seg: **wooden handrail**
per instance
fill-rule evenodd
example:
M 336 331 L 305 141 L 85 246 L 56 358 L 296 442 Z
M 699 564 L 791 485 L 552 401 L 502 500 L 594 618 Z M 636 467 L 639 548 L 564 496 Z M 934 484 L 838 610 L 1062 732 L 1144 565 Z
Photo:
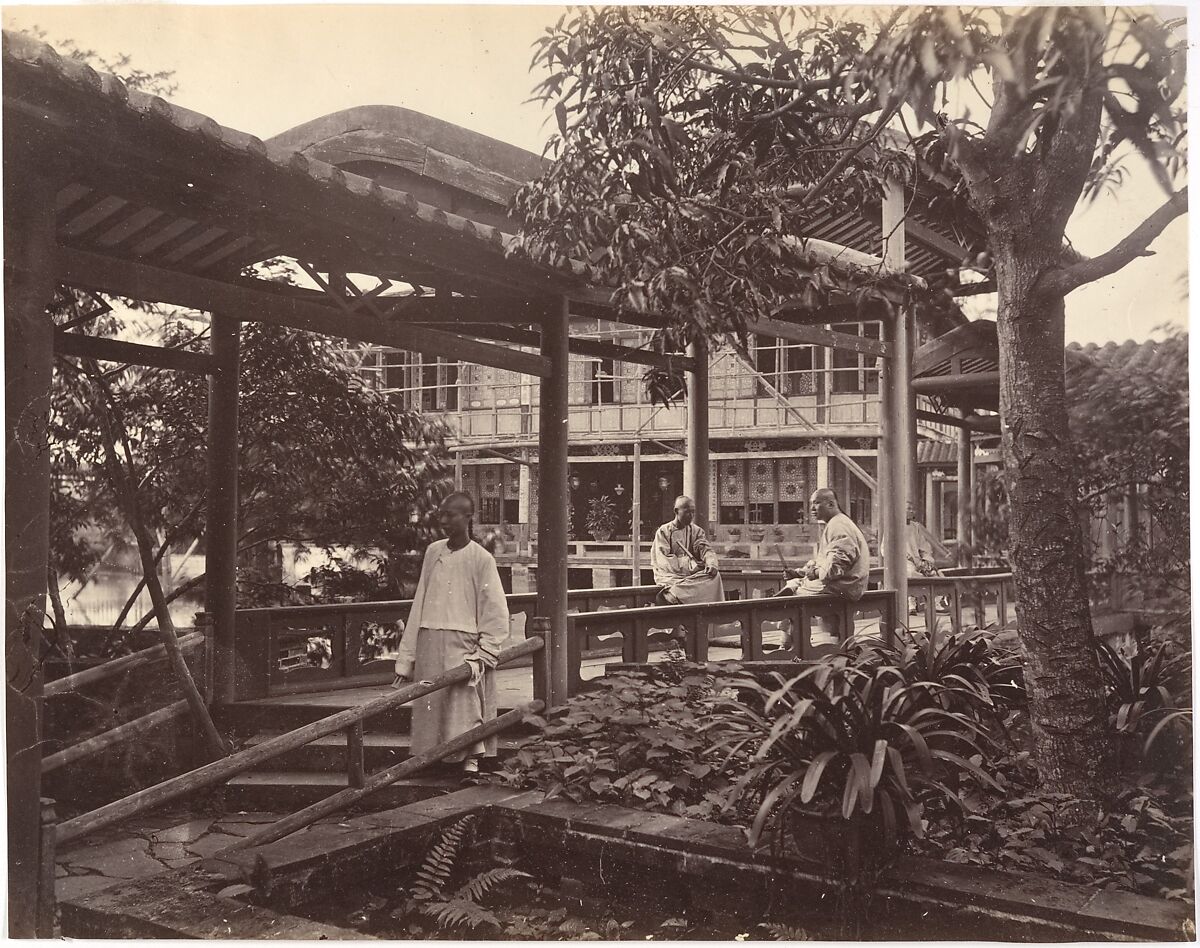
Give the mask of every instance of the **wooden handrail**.
M 91 738 L 43 758 L 42 763 L 42 773 L 44 774 L 134 737 L 187 712 L 189 706 L 185 700 L 180 700 L 120 725 Z
M 165 647 L 160 644 L 109 661 L 55 680 L 44 685 L 42 693 L 44 697 L 52 696 L 76 691 L 85 686 L 105 679 L 121 672 L 167 658 Z M 178 645 L 181 650 L 197 647 L 203 643 L 205 637 L 202 632 L 193 632 L 179 638 Z
M 520 708 L 514 709 L 405 761 L 367 777 L 362 787 L 349 787 L 331 795 L 266 827 L 258 832 L 231 844 L 223 853 L 265 844 L 287 836 L 325 816 L 361 801 L 364 797 L 417 772 L 446 757 L 520 722 L 528 714 L 536 714 L 544 708 L 543 701 L 535 700 Z
M 151 787 L 59 824 L 56 833 L 57 842 L 63 843 L 103 828 L 202 788 L 223 782 L 253 767 L 319 738 L 342 730 L 356 722 L 470 678 L 470 670 L 464 663 L 439 676 L 429 683 L 413 683 L 357 707 L 344 710 Z M 516 646 L 503 650 L 498 657 L 498 666 L 541 650 L 545 643 L 541 636 L 532 636 Z

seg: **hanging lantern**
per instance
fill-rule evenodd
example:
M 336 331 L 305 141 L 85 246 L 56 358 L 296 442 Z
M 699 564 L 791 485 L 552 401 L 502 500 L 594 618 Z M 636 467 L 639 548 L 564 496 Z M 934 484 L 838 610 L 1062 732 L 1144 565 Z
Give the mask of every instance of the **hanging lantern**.
M 658 480 L 658 485 L 661 491 L 665 491 L 669 490 L 670 486 L 670 480 L 665 476 L 660 476 Z
M 570 478 L 570 485 L 572 489 L 579 489 L 581 485 L 581 478 L 576 474 L 572 474 Z

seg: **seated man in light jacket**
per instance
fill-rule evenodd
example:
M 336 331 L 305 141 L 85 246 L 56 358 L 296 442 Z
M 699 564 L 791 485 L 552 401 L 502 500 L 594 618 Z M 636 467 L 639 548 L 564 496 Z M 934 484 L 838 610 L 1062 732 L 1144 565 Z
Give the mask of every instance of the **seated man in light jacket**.
M 853 601 L 860 599 L 866 590 L 870 567 L 870 553 L 866 539 L 859 527 L 842 511 L 836 493 L 827 487 L 815 490 L 810 499 L 810 511 L 813 517 L 823 525 L 814 559 L 807 562 L 802 570 L 786 570 L 789 580 L 777 595 L 837 595 Z M 831 615 L 818 618 L 819 629 L 812 636 L 812 645 L 834 644 L 840 639 L 837 615 Z

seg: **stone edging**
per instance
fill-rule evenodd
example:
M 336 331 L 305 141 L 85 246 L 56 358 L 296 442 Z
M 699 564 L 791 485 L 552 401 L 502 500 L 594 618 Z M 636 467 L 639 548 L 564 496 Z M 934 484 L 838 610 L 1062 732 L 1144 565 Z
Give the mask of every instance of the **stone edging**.
M 696 885 L 733 898 L 732 880 L 758 897 L 767 891 L 817 899 L 831 893 L 834 882 L 824 870 L 837 843 L 838 827 L 814 823 L 804 842 L 813 849 L 810 861 L 750 852 L 739 828 L 615 806 L 545 799 L 541 791 L 519 792 L 492 786 L 480 786 L 335 824 L 318 825 L 257 849 L 220 854 L 193 867 L 122 885 L 62 903 L 64 930 L 75 937 L 214 937 L 311 939 L 369 937 L 278 912 L 299 904 L 310 892 L 328 892 L 377 872 L 381 863 L 393 870 L 419 859 L 442 826 L 469 813 L 478 813 L 530 846 L 553 847 L 584 861 L 601 854 L 648 873 L 667 871 Z M 921 914 L 936 911 L 987 938 L 1001 938 L 1004 932 L 1036 932 L 1045 938 L 1176 941 L 1190 939 L 1188 906 L 1124 892 L 1097 889 L 1031 876 L 908 856 L 881 877 L 875 891 L 882 910 Z M 249 903 L 238 896 L 269 904 L 271 910 Z

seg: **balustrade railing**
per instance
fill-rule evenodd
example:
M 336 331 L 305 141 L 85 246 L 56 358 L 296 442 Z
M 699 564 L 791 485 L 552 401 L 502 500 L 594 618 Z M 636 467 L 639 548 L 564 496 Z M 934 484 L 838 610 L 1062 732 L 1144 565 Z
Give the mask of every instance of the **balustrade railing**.
M 237 656 L 236 699 L 244 699 L 342 689 L 390 682 L 393 672 L 393 659 L 412 604 L 411 599 L 377 602 L 238 609 L 235 622 L 235 649 Z M 642 586 L 570 591 L 567 604 L 571 611 L 586 612 L 651 605 L 658 587 Z M 522 641 L 536 605 L 536 593 L 520 593 L 506 596 L 512 618 L 509 645 Z
M 856 604 L 832 597 L 772 597 L 784 581 L 782 572 L 723 572 L 727 602 L 697 606 L 654 606 L 656 586 L 574 590 L 568 593 L 570 666 L 576 679 L 585 658 L 620 654 L 628 661 L 643 661 L 650 651 L 666 647 L 676 626 L 692 637 L 693 654 L 704 655 L 710 635 L 741 636 L 743 658 L 758 660 L 776 649 L 762 642 L 762 631 L 810 630 L 813 618 L 830 613 L 857 630 L 882 621 L 886 631 L 902 626 L 957 630 L 965 626 L 1008 625 L 1013 595 L 1011 573 L 909 579 L 910 598 L 918 604 L 916 614 L 890 606 L 894 593 L 873 588 Z M 340 689 L 390 682 L 394 657 L 412 600 L 382 602 L 240 609 L 236 617 L 237 699 L 244 699 Z M 522 641 L 536 605 L 535 592 L 507 595 L 512 621 L 508 646 Z M 801 646 L 801 658 L 821 653 L 810 643 Z M 872 586 L 878 586 L 880 570 L 872 570 Z
M 872 590 L 854 602 L 835 596 L 744 597 L 720 603 L 655 607 L 580 613 L 569 617 L 568 650 L 569 688 L 572 695 L 585 687 L 582 654 L 584 643 L 591 640 L 607 642 L 620 638 L 622 661 L 634 663 L 646 662 L 653 647 L 681 643 L 691 661 L 707 662 L 712 640 L 736 637 L 740 660 L 792 659 L 809 660 L 837 650 L 839 642 L 853 633 L 876 634 L 889 640 L 897 624 L 896 596 L 891 590 Z M 766 643 L 764 633 L 781 632 L 781 644 Z

